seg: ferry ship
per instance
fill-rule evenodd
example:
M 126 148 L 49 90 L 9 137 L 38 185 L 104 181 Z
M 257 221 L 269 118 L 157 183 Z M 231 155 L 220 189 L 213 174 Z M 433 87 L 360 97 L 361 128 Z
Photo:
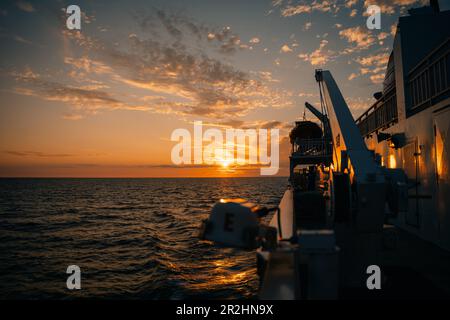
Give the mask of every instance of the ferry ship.
M 239 199 L 224 199 L 213 207 L 210 217 L 203 222 L 201 234 L 203 238 L 234 247 L 257 248 L 257 266 L 261 282 L 259 296 L 262 299 L 407 298 L 450 297 L 450 179 L 449 175 L 450 137 L 450 11 L 441 11 L 437 1 L 431 0 L 430 5 L 409 10 L 408 14 L 399 18 L 392 51 L 388 62 L 382 91 L 374 94 L 375 103 L 355 121 L 330 71 L 316 70 L 315 78 L 319 85 L 321 101 L 319 107 L 306 103 L 306 107 L 318 118 L 319 123 L 298 120 L 290 135 L 291 144 L 289 185 L 278 207 L 266 209 Z M 272 211 L 273 216 L 267 225 L 263 221 Z

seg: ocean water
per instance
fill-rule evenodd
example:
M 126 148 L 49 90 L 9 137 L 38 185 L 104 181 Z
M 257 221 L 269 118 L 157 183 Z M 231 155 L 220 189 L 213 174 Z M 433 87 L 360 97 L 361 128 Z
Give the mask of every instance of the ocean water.
M 61 299 L 84 298 L 170 299 L 203 298 L 214 299 L 253 298 L 257 292 L 256 258 L 253 251 L 219 247 L 196 238 L 201 220 L 207 217 L 213 204 L 221 198 L 242 197 L 259 204 L 270 206 L 277 205 L 287 185 L 287 178 L 216 178 L 198 179 L 181 178 L 177 179 L 0 179 L 0 299 Z M 74 264 L 81 268 L 81 290 L 70 290 L 66 289 L 67 267 Z

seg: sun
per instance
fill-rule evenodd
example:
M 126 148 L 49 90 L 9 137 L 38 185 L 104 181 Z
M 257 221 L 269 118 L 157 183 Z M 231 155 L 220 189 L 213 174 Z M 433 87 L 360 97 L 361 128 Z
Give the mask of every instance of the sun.
M 229 156 L 224 155 L 221 153 L 216 153 L 214 159 L 214 164 L 225 169 L 229 169 L 235 163 L 235 159 L 232 156 L 228 155 Z
M 227 168 L 231 163 L 231 161 L 229 160 L 222 160 L 221 163 L 222 167 Z

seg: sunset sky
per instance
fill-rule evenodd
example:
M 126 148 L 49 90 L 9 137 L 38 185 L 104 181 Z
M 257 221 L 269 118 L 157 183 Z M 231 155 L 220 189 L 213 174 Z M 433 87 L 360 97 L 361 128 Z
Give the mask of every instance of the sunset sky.
M 172 131 L 180 127 L 193 131 L 193 121 L 201 121 L 211 127 L 224 128 L 279 128 L 282 138 L 280 157 L 283 161 L 279 174 L 286 175 L 288 148 L 286 136 L 294 121 L 302 117 L 305 100 L 318 105 L 318 92 L 313 69 L 322 68 L 331 70 L 355 117 L 359 115 L 373 103 L 372 93 L 380 90 L 398 16 L 412 6 L 421 6 L 423 1 L 406 0 L 362 1 L 351 0 L 307 1 L 270 0 L 250 1 L 141 1 L 1 1 L 0 6 L 0 177 L 127 177 L 226 176 L 250 176 L 259 174 L 258 168 L 242 166 L 174 166 L 171 161 L 171 149 L 177 143 L 170 140 Z M 83 13 L 81 31 L 67 30 L 64 9 L 71 4 L 79 5 Z M 367 4 L 379 4 L 382 10 L 381 30 L 367 30 L 364 13 Z M 450 1 L 440 1 L 441 9 L 450 9 Z

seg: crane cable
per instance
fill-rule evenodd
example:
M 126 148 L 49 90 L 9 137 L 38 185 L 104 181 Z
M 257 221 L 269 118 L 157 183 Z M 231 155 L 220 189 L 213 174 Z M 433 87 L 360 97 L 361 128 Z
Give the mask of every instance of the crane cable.
M 320 98 L 321 113 L 326 117 L 328 116 L 326 110 L 325 106 L 324 105 L 324 101 L 322 92 L 322 88 L 321 81 L 318 82 Z M 323 132 L 325 132 L 324 129 L 325 131 L 324 125 L 324 121 L 321 121 L 321 124 Z

